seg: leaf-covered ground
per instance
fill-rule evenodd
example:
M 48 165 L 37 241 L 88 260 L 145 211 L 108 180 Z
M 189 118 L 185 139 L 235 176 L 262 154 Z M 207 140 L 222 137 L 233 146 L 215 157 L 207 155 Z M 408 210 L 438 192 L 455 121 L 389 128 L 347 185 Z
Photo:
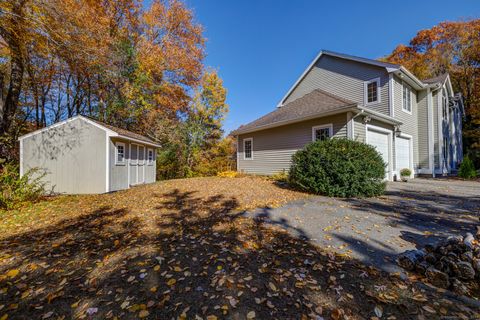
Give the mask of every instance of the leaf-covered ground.
M 323 319 L 433 319 L 447 316 L 468 319 L 479 315 L 462 304 L 445 298 L 439 292 L 419 290 L 415 285 L 364 266 L 357 262 L 325 251 L 305 241 L 292 237 L 283 231 L 242 216 L 241 210 L 261 206 L 276 206 L 307 195 L 280 188 L 270 181 L 261 178 L 246 177 L 242 178 L 204 178 L 167 181 L 106 195 L 57 197 L 14 212 L 1 213 L 0 234 L 0 319 L 180 319 Z

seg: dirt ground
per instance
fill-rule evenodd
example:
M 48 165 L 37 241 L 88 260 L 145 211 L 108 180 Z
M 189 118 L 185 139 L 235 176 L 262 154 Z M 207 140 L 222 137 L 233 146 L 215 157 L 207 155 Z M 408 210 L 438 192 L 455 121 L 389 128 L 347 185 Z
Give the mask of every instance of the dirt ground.
M 187 319 L 437 319 L 448 316 L 464 319 L 478 317 L 477 311 L 445 296 L 440 291 L 419 289 L 414 279 L 401 280 L 394 274 L 383 273 L 356 260 L 328 252 L 322 248 L 260 221 L 244 217 L 243 210 L 258 207 L 274 207 L 309 196 L 304 194 L 278 187 L 274 182 L 258 177 L 236 178 L 203 178 L 167 181 L 106 195 L 57 197 L 14 211 L 0 213 L 0 319 Z

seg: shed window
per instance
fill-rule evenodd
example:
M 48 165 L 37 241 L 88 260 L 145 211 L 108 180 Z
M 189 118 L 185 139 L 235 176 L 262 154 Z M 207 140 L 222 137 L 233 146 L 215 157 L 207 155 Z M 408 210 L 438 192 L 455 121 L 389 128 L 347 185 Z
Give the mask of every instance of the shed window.
M 407 112 L 410 113 L 411 113 L 412 109 L 412 98 L 411 100 L 412 93 L 411 95 L 411 90 L 408 86 L 404 85 L 403 88 L 403 99 L 402 110 Z
M 116 145 L 116 154 L 115 163 L 118 164 L 125 164 L 125 144 L 121 142 L 117 142 Z
M 246 138 L 248 139 L 244 139 L 243 144 L 244 142 L 244 158 L 245 160 L 249 160 L 253 159 L 253 138 Z
M 312 141 L 324 141 L 332 137 L 333 133 L 333 128 L 332 124 L 328 124 L 328 125 L 317 126 L 312 128 Z
M 366 104 L 370 104 L 380 102 L 379 95 L 378 91 L 380 86 L 380 80 L 381 79 L 378 78 L 365 82 L 365 102 Z
M 147 155 L 148 164 L 152 165 L 154 161 L 154 153 L 152 149 L 148 149 L 148 157 Z

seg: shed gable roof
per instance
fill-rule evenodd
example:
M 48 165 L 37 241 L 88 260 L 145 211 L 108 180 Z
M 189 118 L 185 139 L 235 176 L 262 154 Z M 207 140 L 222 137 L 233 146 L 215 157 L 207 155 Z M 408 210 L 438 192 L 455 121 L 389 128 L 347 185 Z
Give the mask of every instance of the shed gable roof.
M 77 120 L 82 120 L 103 130 L 106 131 L 109 136 L 124 138 L 128 140 L 144 143 L 156 147 L 161 147 L 156 142 L 149 138 L 139 134 L 130 131 L 106 124 L 97 120 L 92 119 L 81 115 L 76 116 L 68 119 L 54 124 L 49 126 L 29 133 L 18 138 L 21 140 L 51 129 L 57 127 L 64 125 L 72 121 Z

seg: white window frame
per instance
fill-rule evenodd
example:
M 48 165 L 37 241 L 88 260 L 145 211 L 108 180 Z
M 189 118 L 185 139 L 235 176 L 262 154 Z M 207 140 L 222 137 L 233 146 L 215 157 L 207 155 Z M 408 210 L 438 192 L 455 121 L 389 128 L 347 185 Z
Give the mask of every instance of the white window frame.
M 142 166 L 145 165 L 146 161 L 146 147 L 143 145 L 138 145 L 138 165 Z M 140 160 L 139 154 L 140 156 L 140 148 L 143 148 L 143 156 L 142 158 L 144 159 Z
M 402 111 L 411 115 L 412 114 L 413 106 L 413 101 L 412 97 L 413 93 L 411 88 L 407 85 L 404 83 L 402 83 Z M 405 89 L 407 89 L 409 93 L 409 106 L 410 110 L 406 109 L 405 107 L 406 103 L 405 99 L 404 94 Z
M 327 124 L 315 126 L 312 127 L 312 142 L 315 142 L 316 134 L 316 130 L 328 128 L 329 129 L 329 133 L 330 137 L 328 138 L 332 138 L 333 136 L 333 125 L 334 124 L 330 123 L 328 124 Z
M 377 104 L 381 102 L 381 94 L 380 79 L 379 77 L 364 82 L 364 105 L 372 105 Z M 368 102 L 368 84 L 375 82 L 376 82 L 377 86 L 377 99 L 376 101 Z
M 253 160 L 254 157 L 253 152 L 253 137 L 251 137 L 243 139 L 243 159 L 246 160 Z M 251 141 L 251 157 L 249 158 L 246 157 L 245 146 L 246 141 Z
M 154 150 L 151 148 L 147 148 L 147 161 L 148 165 L 153 165 L 154 161 L 155 161 L 155 157 Z M 150 161 L 150 151 L 152 154 L 152 158 Z
M 124 142 L 115 142 L 115 165 L 125 165 L 126 163 L 126 146 Z M 121 146 L 123 147 L 123 161 L 118 161 L 118 147 Z

